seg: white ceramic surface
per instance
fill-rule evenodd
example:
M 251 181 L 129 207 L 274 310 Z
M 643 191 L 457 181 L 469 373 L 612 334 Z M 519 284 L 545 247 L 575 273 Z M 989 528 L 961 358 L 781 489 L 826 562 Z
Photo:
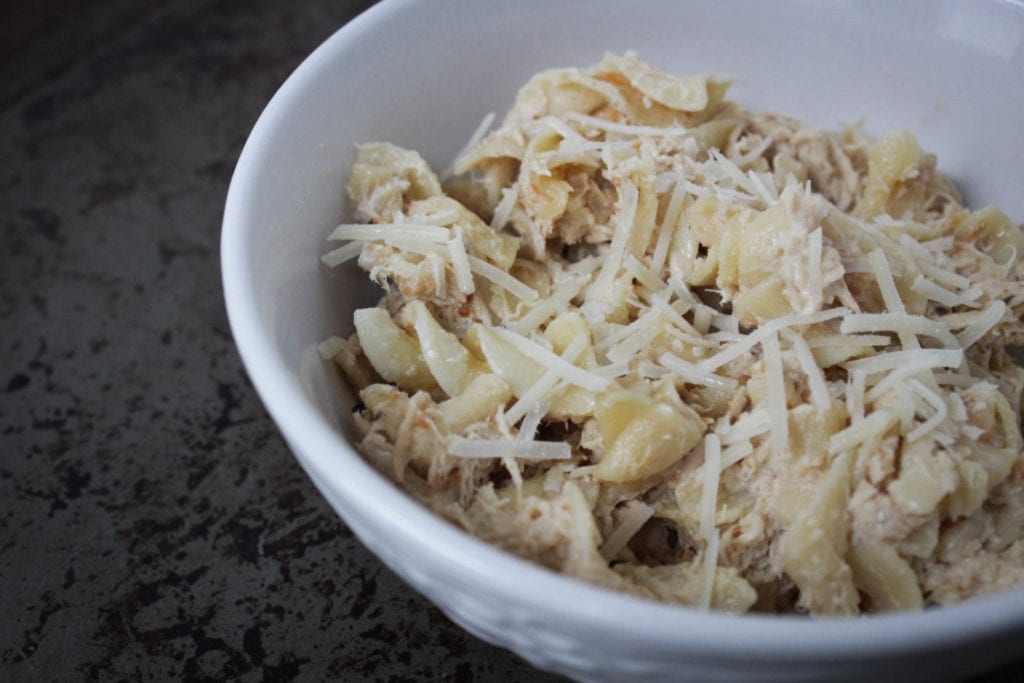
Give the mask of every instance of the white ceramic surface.
M 351 395 L 315 356 L 311 345 L 332 333 L 349 333 L 352 309 L 375 301 L 375 294 L 355 268 L 332 272 L 317 263 L 328 231 L 346 215 L 343 187 L 357 141 L 385 140 L 420 150 L 436 169 L 445 168 L 487 111 L 504 111 L 527 76 L 546 67 L 590 64 L 609 51 L 638 50 L 644 59 L 675 72 L 719 71 L 739 77 L 731 96 L 752 108 L 781 110 L 826 127 L 865 118 L 869 133 L 908 127 L 940 158 L 940 167 L 961 182 L 972 205 L 996 202 L 1018 220 L 1024 220 L 1021 158 L 1024 153 L 1024 7 L 1008 2 L 705 2 L 496 2 L 395 0 L 378 5 L 336 33 L 301 65 L 270 102 L 245 146 L 233 178 L 225 212 L 222 247 L 225 292 L 232 329 L 252 381 L 306 472 L 355 533 L 393 569 L 464 627 L 490 642 L 512 649 L 538 666 L 589 680 L 929 680 L 952 679 L 1022 656 L 1019 641 L 1024 634 L 1024 590 L 929 612 L 844 620 L 708 614 L 619 595 L 556 575 L 478 542 L 425 511 L 364 463 L 345 439 Z

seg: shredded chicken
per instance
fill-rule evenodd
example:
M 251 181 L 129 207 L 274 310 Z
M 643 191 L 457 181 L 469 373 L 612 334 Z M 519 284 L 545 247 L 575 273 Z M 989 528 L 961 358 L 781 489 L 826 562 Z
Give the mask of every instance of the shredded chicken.
M 331 239 L 349 242 L 323 258 L 332 266 L 353 259 L 386 291 L 377 308 L 356 311 L 356 334 L 323 342 L 321 352 L 336 361 L 361 397 L 353 415 L 365 457 L 430 508 L 481 539 L 560 572 L 647 598 L 730 611 L 856 614 L 947 604 L 1024 584 L 1024 463 L 1020 422 L 1024 370 L 1017 364 L 1024 341 L 1024 231 L 993 206 L 972 212 L 909 132 L 900 131 L 873 142 L 852 127 L 836 132 L 808 127 L 790 116 L 750 111 L 724 99 L 729 80 L 713 76 L 675 77 L 626 54 L 587 68 L 546 70 L 529 80 L 499 127 L 471 141 L 443 185 L 419 154 L 384 143 L 361 145 L 348 188 L 358 223 L 339 226 Z

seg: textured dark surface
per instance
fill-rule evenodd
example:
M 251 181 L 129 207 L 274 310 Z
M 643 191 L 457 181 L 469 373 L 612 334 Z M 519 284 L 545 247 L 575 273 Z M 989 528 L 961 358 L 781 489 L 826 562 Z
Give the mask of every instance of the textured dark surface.
M 0 680 L 239 678 L 246 680 L 395 679 L 478 681 L 543 677 L 517 658 L 468 636 L 397 579 L 354 539 L 307 481 L 248 384 L 231 341 L 222 302 L 218 257 L 219 225 L 229 177 L 245 138 L 268 98 L 304 56 L 367 4 L 300 1 L 155 3 L 125 0 L 75 11 L 71 2 L 4 4 L 4 45 L 0 67 L 0 206 L 4 207 L 0 284 Z
M 289 453 L 247 382 L 232 344 L 221 299 L 217 253 L 222 206 L 231 171 L 249 129 L 275 89 L 304 56 L 366 4 L 306 0 L 167 3 L 120 0 L 79 10 L 73 2 L 4 3 L 0 39 L 0 206 L 4 208 L 0 287 L 0 680 L 238 678 L 246 680 L 552 680 L 509 654 L 469 637 L 398 580 L 356 541 L 317 494 Z M 1019 667 L 989 680 L 1021 680 Z

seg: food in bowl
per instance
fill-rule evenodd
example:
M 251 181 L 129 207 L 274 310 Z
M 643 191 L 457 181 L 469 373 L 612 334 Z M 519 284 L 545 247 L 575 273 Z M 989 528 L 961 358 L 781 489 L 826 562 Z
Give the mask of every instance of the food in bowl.
M 336 360 L 361 398 L 354 412 L 361 453 L 423 503 L 479 538 L 568 575 L 649 598 L 735 612 L 854 614 L 947 604 L 1024 583 L 1024 466 L 1019 418 L 1024 373 L 1011 356 L 1022 335 L 1024 232 L 993 206 L 972 212 L 909 132 L 895 132 L 873 143 L 853 127 L 834 133 L 809 127 L 786 115 L 751 112 L 725 99 L 729 80 L 713 76 L 674 77 L 626 53 L 585 69 L 552 69 L 532 77 L 497 130 L 486 120 L 454 165 L 456 176 L 443 184 L 418 153 L 382 142 L 361 145 L 348 187 L 359 223 L 339 225 L 330 238 L 347 242 L 322 258 L 331 267 L 355 259 L 386 292 L 378 306 L 354 312 L 355 335 L 321 343 L 322 356 Z

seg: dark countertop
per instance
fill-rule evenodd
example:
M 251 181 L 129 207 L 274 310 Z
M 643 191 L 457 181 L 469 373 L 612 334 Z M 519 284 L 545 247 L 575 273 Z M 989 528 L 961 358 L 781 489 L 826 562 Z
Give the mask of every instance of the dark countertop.
M 221 294 L 218 252 L 222 211 L 230 175 L 249 130 L 274 91 L 310 51 L 369 3 L 271 0 L 161 3 L 120 0 L 73 11 L 76 2 L 6 4 L 0 41 L 0 201 L 5 210 L 0 275 L 0 435 L 0 680 L 239 678 L 246 680 L 397 679 L 474 681 L 543 677 L 515 656 L 470 637 L 388 571 L 344 527 L 295 462 L 246 379 L 229 332 Z
M 314 489 L 285 446 L 244 375 L 228 329 L 221 295 L 218 250 L 222 208 L 231 172 L 246 136 L 269 97 L 302 58 L 368 2 L 199 0 L 188 3 L 116 0 L 81 11 L 69 0 L 7 4 L 0 35 L 0 193 L 4 215 L 0 273 L 0 435 L 0 680 L 241 678 L 245 680 L 558 680 L 465 633 L 385 568 L 348 531 Z M 988 680 L 1019 680 L 1020 665 Z

